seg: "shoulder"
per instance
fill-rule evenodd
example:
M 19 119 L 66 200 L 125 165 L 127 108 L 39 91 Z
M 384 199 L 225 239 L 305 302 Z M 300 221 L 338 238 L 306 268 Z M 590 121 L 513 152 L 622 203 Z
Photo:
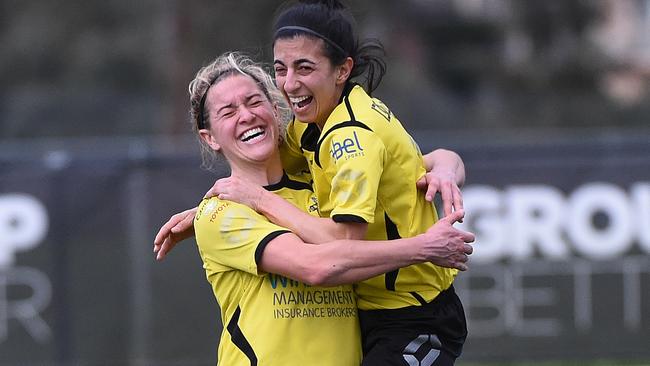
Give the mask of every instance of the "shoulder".
M 194 223 L 197 233 L 203 229 L 208 229 L 213 228 L 221 231 L 225 227 L 235 226 L 246 227 L 253 226 L 256 221 L 260 221 L 262 217 L 252 209 L 247 206 L 234 202 L 225 200 L 221 200 L 215 197 L 204 200 L 200 203 L 196 214 Z
M 370 96 L 360 87 L 356 87 L 349 95 L 349 102 L 357 120 L 364 121 L 369 124 L 373 124 L 374 128 L 393 122 L 395 117 L 391 111 L 385 103 L 379 99 Z

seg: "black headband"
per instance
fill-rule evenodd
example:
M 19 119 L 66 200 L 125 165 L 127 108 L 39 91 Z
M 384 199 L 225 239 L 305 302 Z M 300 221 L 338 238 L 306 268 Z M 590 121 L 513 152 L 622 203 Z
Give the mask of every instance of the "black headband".
M 299 31 L 307 33 L 322 39 L 331 46 L 338 50 L 343 55 L 347 56 L 348 54 L 343 48 L 333 41 L 327 37 L 316 31 L 309 28 L 304 27 L 300 26 L 283 26 L 278 29 L 275 34 L 274 39 L 277 39 L 279 35 L 282 31 Z
M 204 93 L 200 101 L 199 108 L 199 115 L 197 121 L 197 125 L 198 129 L 205 129 L 204 112 L 206 98 L 209 91 L 210 87 L 226 73 L 231 73 L 237 69 L 231 68 L 223 71 L 217 74 L 214 78 L 209 84 Z
M 204 129 L 205 129 L 205 123 L 203 115 L 204 106 L 207 94 L 209 89 L 212 84 L 210 84 L 203 95 L 200 102 L 199 109 L 199 115 L 197 121 L 197 126 L 199 130 Z

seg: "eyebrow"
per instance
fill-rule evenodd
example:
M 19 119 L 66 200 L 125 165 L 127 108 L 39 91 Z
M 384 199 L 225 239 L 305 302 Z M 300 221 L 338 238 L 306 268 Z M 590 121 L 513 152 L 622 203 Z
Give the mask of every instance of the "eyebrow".
M 252 98 L 259 97 L 264 98 L 264 94 L 260 91 L 256 91 L 244 97 L 245 102 L 249 102 Z M 223 110 L 229 108 L 235 108 L 235 106 L 233 103 L 229 103 L 218 108 L 216 112 L 216 116 L 217 115 Z
M 234 105 L 231 103 L 228 104 L 223 106 L 217 109 L 215 116 L 220 114 L 222 110 L 229 108 L 234 108 Z
M 317 63 L 307 58 L 303 58 L 301 59 L 295 60 L 293 63 L 293 65 L 298 65 L 304 63 L 308 63 L 314 65 Z M 276 59 L 275 61 L 274 59 L 274 64 L 279 64 L 283 66 L 287 66 L 281 61 Z

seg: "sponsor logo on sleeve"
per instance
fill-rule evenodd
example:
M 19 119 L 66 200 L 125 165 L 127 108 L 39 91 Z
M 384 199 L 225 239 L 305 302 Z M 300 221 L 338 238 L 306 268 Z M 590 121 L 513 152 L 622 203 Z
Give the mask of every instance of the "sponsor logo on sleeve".
M 365 155 L 363 146 L 361 144 L 358 136 L 356 132 L 357 131 L 353 131 L 352 136 L 346 137 L 342 141 L 332 140 L 330 151 L 331 156 L 337 161 L 341 158 L 345 158 L 345 160 L 356 157 Z

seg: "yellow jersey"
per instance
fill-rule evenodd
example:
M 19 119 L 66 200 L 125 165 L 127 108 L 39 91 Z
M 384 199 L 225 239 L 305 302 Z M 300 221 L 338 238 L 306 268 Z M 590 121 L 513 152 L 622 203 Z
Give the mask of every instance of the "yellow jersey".
M 416 183 L 426 172 L 419 147 L 392 112 L 380 100 L 370 97 L 359 85 L 350 85 L 345 91 L 339 104 L 329 117 L 321 132 L 315 123 L 305 123 L 295 120 L 289 123 L 285 140 L 281 148 L 283 160 L 286 168 L 294 170 L 302 169 L 301 162 L 307 166 L 311 174 L 322 217 L 329 217 L 337 222 L 349 222 L 368 223 L 367 240 L 388 240 L 414 236 L 424 232 L 437 221 L 435 206 L 425 200 L 425 194 L 417 189 Z M 452 284 L 457 271 L 427 263 L 422 263 L 387 273 L 356 284 L 355 289 L 359 309 L 366 310 L 399 308 L 427 303 Z
M 231 366 L 269 365 L 280 366 L 303 365 L 358 366 L 361 361 L 360 335 L 355 298 L 352 286 L 316 287 L 270 273 L 264 273 L 257 267 L 267 244 L 275 238 L 289 231 L 270 222 L 263 216 L 246 206 L 214 197 L 202 200 L 197 211 L 194 224 L 198 248 L 206 274 L 220 308 L 223 328 L 218 349 L 218 365 Z M 309 184 L 285 175 L 279 183 L 266 187 L 305 211 L 317 215 L 317 203 Z

